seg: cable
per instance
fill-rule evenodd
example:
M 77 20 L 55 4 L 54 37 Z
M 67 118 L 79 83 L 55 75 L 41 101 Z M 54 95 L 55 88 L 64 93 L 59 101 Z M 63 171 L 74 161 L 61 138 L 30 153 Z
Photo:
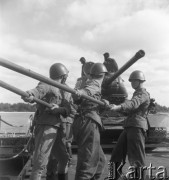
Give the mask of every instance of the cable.
M 19 126 L 16 126 L 9 123 L 4 120 L 0 117 L 0 121 L 10 126 L 15 127 L 25 127 L 23 125 Z
M 17 154 L 8 158 L 0 158 L 1 161 L 4 161 L 14 159 L 21 155 L 28 147 L 28 146 L 31 141 L 32 137 L 31 135 L 28 141 L 26 146 Z

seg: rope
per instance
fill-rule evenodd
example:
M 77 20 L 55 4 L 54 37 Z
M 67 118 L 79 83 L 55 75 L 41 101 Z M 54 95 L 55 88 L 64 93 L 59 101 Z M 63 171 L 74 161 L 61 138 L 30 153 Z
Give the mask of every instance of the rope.
M 30 142 L 31 142 L 32 136 L 31 136 L 28 141 L 26 146 L 17 154 L 8 158 L 0 158 L 1 161 L 11 160 L 16 158 L 21 155 L 25 150 L 26 152 L 26 148 L 27 149 Z
M 9 123 L 2 119 L 0 115 L 0 121 L 12 127 L 25 127 L 23 125 L 19 126 L 16 126 Z

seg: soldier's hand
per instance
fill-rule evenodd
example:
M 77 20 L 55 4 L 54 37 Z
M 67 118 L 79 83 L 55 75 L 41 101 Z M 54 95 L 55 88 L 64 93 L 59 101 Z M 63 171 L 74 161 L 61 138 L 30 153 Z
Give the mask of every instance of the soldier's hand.
M 53 106 L 50 108 L 46 108 L 47 113 L 55 115 L 55 114 L 59 114 L 58 113 L 59 106 L 56 104 L 50 104 Z
M 111 107 L 112 112 L 113 111 L 117 111 L 121 110 L 121 105 L 110 104 L 112 105 L 110 105 Z
M 81 97 L 83 93 L 81 93 L 83 92 L 77 89 L 74 90 L 76 91 L 74 95 L 78 97 L 79 99 Z
M 112 110 L 113 112 L 114 108 L 115 105 L 114 104 L 110 104 L 109 106 L 111 111 Z
M 48 106 L 46 109 L 46 110 L 48 113 L 52 113 L 53 110 L 54 112 L 54 110 L 59 108 L 60 107 L 56 104 L 53 103 L 49 105 L 51 105 L 50 109 Z
M 105 99 L 101 99 L 101 101 L 105 104 L 105 108 L 110 109 L 111 108 L 110 105 L 109 101 Z
M 33 103 L 34 97 L 33 95 L 29 95 L 29 97 L 22 96 L 21 98 L 26 102 Z
M 51 110 L 58 109 L 60 107 L 56 104 L 52 104 L 53 106 L 49 109 Z

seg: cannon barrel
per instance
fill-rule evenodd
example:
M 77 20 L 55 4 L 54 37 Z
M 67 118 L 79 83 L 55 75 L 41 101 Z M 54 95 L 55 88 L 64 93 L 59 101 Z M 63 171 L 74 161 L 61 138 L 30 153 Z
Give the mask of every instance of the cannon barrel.
M 110 77 L 107 81 L 107 85 L 111 84 L 111 82 L 112 82 L 125 71 L 133 64 L 139 59 L 143 57 L 144 57 L 145 53 L 143 50 L 139 50 L 130 60 L 121 67 L 118 71 L 114 73 L 112 77 Z
M 5 83 L 5 82 L 0 80 L 0 86 L 12 92 L 24 97 L 29 97 L 29 94 L 11 85 L 7 83 Z M 39 104 L 45 105 L 46 106 L 50 108 L 52 107 L 52 105 L 39 99 L 34 97 L 33 100 L 35 102 Z
M 0 58 L 0 65 L 7 68 L 17 72 L 23 74 L 27 76 L 43 82 L 58 88 L 73 94 L 76 94 L 77 92 L 77 91 L 71 88 L 57 82 L 40 74 L 37 73 L 23 67 L 9 61 L 2 58 Z M 81 97 L 89 100 L 100 105 L 105 106 L 105 105 L 106 104 L 101 101 L 95 99 L 87 95 L 83 94 L 82 93 Z

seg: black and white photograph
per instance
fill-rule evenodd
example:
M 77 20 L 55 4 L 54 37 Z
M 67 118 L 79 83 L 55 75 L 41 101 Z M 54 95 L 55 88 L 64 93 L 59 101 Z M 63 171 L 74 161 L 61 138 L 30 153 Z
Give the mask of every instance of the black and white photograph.
M 0 180 L 165 180 L 169 179 L 169 0 L 163 0 L 0 0 Z

